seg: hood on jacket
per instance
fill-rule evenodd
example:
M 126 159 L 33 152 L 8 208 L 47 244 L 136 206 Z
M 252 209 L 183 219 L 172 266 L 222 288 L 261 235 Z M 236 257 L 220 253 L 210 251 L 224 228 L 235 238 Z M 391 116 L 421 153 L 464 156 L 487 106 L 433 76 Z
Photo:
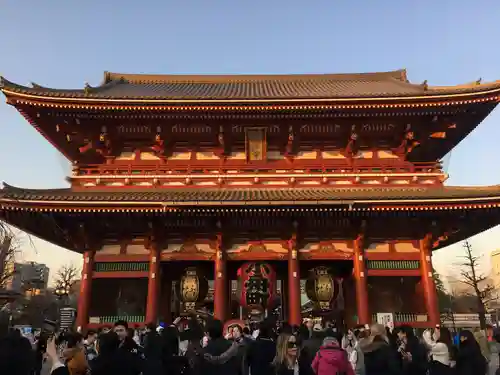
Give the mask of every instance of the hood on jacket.
M 445 365 L 449 366 L 450 362 L 450 357 L 448 347 L 443 343 L 436 343 L 432 348 L 430 353 L 432 357 L 433 360 L 441 363 Z
M 336 344 L 328 344 L 320 347 L 319 353 L 322 361 L 324 361 L 329 364 L 333 364 L 344 363 L 347 359 L 346 353 Z
M 478 330 L 473 333 L 474 338 L 478 341 L 481 339 L 487 338 L 486 337 L 486 335 L 484 331 L 482 330 Z
M 385 347 L 389 345 L 387 341 L 386 341 L 381 337 L 370 337 L 360 340 L 358 343 L 360 350 L 364 353 L 368 353 L 373 352 L 383 347 Z

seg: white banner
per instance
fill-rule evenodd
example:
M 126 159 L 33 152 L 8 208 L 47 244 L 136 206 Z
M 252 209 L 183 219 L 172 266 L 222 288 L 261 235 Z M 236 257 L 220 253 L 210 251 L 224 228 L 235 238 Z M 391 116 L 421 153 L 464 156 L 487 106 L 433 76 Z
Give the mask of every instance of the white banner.
M 378 324 L 381 324 L 385 326 L 393 327 L 394 325 L 394 314 L 392 313 L 377 313 L 376 316 L 376 320 Z

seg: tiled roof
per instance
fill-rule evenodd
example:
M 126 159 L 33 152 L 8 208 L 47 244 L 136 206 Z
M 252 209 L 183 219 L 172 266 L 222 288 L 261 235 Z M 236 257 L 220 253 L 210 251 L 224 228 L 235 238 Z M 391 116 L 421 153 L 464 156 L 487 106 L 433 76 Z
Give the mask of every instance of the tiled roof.
M 320 201 L 331 201 L 333 204 L 358 200 L 367 201 L 399 201 L 403 200 L 414 201 L 428 201 L 437 200 L 442 201 L 458 199 L 471 200 L 500 198 L 500 185 L 487 187 L 445 187 L 441 188 L 431 187 L 363 187 L 341 188 L 337 187 L 319 188 L 267 188 L 263 189 L 247 188 L 232 188 L 206 189 L 195 188 L 173 189 L 131 189 L 116 191 L 105 190 L 73 191 L 69 189 L 50 189 L 46 190 L 24 189 L 5 185 L 4 189 L 0 190 L 0 200 L 20 201 L 75 202 L 109 202 L 117 205 L 123 202 L 152 202 L 176 204 L 191 204 L 195 205 L 212 204 L 219 202 L 226 204 L 247 204 L 272 203 L 276 204 L 294 202 L 314 203 Z
M 391 72 L 348 74 L 307 74 L 285 75 L 157 75 L 106 73 L 104 81 L 100 86 L 72 90 L 68 89 L 53 89 L 34 84 L 30 87 L 21 86 L 0 78 L 0 88 L 20 93 L 50 97 L 143 99 L 204 100 L 312 99 L 405 97 L 446 95 L 460 93 L 472 93 L 500 89 L 500 81 L 484 84 L 477 82 L 461 86 L 443 87 L 433 87 L 426 84 L 412 84 L 407 80 L 405 69 Z

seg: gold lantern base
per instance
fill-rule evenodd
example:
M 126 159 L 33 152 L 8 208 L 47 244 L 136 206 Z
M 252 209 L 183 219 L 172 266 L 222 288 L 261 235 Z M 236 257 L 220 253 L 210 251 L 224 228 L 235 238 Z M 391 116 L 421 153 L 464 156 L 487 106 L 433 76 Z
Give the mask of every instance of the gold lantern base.
M 330 304 L 329 300 L 328 302 L 325 301 L 321 301 L 317 304 L 319 304 L 319 308 L 322 310 L 329 310 L 330 308 Z
M 196 303 L 194 302 L 184 302 L 183 305 L 184 305 L 184 309 L 186 312 L 190 312 L 194 311 L 196 307 Z

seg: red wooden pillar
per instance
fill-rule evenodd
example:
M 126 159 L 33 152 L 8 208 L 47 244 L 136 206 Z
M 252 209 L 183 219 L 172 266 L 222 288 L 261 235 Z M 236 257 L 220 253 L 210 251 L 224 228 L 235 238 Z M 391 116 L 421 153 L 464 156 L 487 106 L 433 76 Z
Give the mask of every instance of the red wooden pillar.
M 84 260 L 82 270 L 82 275 L 80 287 L 80 293 L 78 301 L 77 312 L 77 317 L 76 322 L 78 327 L 83 331 L 85 330 L 88 324 L 89 320 L 89 312 L 91 296 L 92 278 L 93 274 L 94 262 L 94 251 L 85 251 L 84 254 Z
M 438 302 L 437 293 L 433 277 L 430 246 L 431 244 L 431 236 L 428 235 L 420 241 L 420 265 L 422 285 L 424 293 L 424 297 L 428 315 L 428 321 L 434 326 L 440 323 L 440 318 Z
M 152 323 L 157 324 L 158 316 L 158 304 L 160 288 L 160 254 L 156 245 L 151 245 L 149 265 L 148 286 L 147 303 L 146 310 L 146 323 Z
M 354 252 L 353 265 L 356 293 L 356 300 L 358 320 L 358 324 L 370 324 L 371 320 L 368 302 L 367 277 L 364 255 L 363 242 L 363 237 L 361 234 L 353 243 Z
M 228 297 L 227 294 L 228 285 L 226 271 L 226 264 L 225 255 L 223 251 L 222 246 L 221 236 L 220 233 L 217 237 L 217 243 L 215 260 L 214 265 L 214 317 L 220 321 L 225 322 L 227 310 L 227 301 Z
M 166 324 L 167 323 L 172 323 L 172 280 L 168 280 L 163 283 L 163 286 L 165 289 L 162 294 L 163 298 L 162 297 L 164 309 L 163 312 L 163 318 Z
M 299 325 L 302 323 L 301 308 L 301 299 L 300 276 L 300 272 L 298 256 L 298 252 L 296 248 L 296 238 L 295 237 L 288 241 L 288 311 L 289 324 L 294 325 Z

